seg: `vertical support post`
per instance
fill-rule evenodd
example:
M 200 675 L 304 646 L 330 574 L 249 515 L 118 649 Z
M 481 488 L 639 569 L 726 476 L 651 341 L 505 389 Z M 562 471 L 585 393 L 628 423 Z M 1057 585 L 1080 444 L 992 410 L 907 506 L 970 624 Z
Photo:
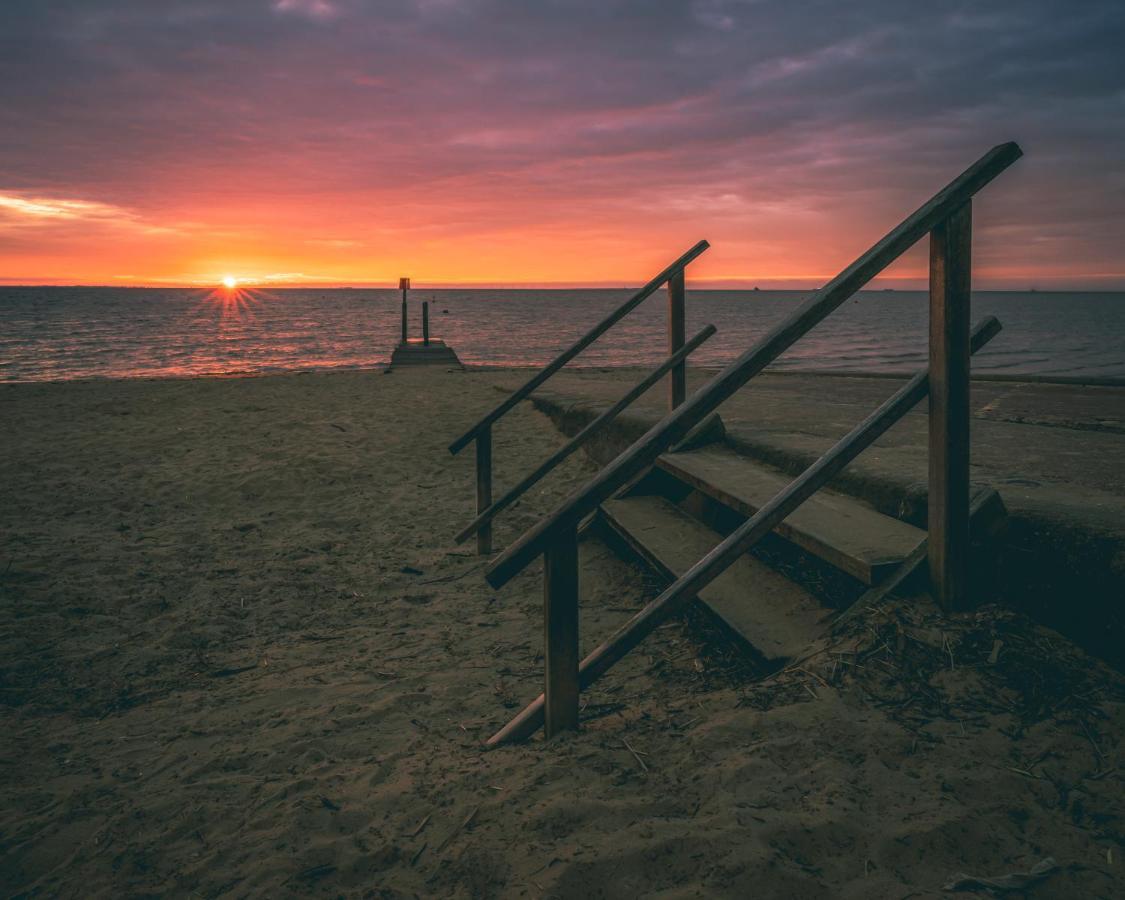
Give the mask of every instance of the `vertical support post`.
M 929 338 L 930 394 L 929 417 L 928 565 L 935 599 L 946 613 L 966 608 L 968 596 L 970 417 L 969 409 L 970 385 L 971 201 L 966 203 L 930 232 L 930 287 Z
M 668 302 L 668 355 L 674 354 L 685 344 L 685 269 L 680 269 L 667 281 Z M 673 410 L 686 400 L 686 359 L 673 368 L 669 375 L 669 410 Z
M 423 345 L 428 346 L 430 341 L 429 332 L 429 305 L 428 301 L 423 301 L 422 308 L 423 338 Z
M 579 722 L 579 641 L 578 608 L 579 587 L 577 526 L 570 524 L 558 529 L 553 542 L 544 554 L 544 576 L 545 734 L 549 738 L 562 731 L 577 730 Z
M 492 436 L 491 423 L 477 433 L 476 438 L 477 511 L 478 516 L 492 505 Z M 492 523 L 488 522 L 477 531 L 477 551 L 481 556 L 492 553 Z
M 408 326 L 407 295 L 410 285 L 410 279 L 407 277 L 400 277 L 399 282 L 399 286 L 402 293 L 401 316 L 401 343 L 405 345 L 408 340 Z

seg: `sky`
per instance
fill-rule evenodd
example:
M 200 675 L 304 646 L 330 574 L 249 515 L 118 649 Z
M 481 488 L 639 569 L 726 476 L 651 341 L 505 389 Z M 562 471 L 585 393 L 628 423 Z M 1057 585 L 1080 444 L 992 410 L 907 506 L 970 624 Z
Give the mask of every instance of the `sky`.
M 974 201 L 974 283 L 978 288 L 1125 289 L 1125 5 L 1119 0 L 925 2 L 844 0 L 519 0 L 1 0 L 0 10 L 0 283 L 210 284 L 227 274 L 264 284 L 391 284 L 409 274 L 416 284 L 641 284 L 703 237 L 713 247 L 688 269 L 689 286 L 811 287 L 823 283 L 993 145 L 1015 139 L 1027 154 Z M 879 286 L 925 285 L 925 241 L 887 272 Z

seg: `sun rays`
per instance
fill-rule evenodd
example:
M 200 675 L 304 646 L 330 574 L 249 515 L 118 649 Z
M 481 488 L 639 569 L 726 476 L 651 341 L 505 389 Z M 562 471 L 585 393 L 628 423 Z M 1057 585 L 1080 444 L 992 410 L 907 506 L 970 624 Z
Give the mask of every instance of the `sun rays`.
M 253 317 L 253 310 L 271 297 L 267 292 L 239 286 L 239 280 L 230 274 L 223 277 L 221 286 L 214 288 L 202 298 L 201 304 L 216 308 L 224 320 L 232 318 L 240 319 Z

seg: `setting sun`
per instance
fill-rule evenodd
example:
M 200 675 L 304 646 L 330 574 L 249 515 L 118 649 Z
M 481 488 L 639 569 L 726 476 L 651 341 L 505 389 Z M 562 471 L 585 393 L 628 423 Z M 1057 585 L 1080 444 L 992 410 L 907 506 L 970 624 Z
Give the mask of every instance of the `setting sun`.
M 233 276 L 229 275 L 225 275 L 222 279 L 222 284 L 228 289 L 232 289 L 236 287 L 239 281 Z

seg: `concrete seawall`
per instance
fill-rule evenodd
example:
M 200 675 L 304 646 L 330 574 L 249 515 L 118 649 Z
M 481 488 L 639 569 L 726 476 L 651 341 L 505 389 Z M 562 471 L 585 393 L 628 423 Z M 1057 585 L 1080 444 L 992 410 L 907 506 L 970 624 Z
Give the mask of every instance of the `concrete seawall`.
M 1001 599 L 1062 632 L 1120 668 L 1125 668 L 1125 387 L 982 380 L 973 384 L 973 482 L 997 488 L 1008 508 L 1009 522 L 999 559 Z M 898 386 L 899 380 L 856 376 L 778 374 L 762 375 L 721 407 L 728 443 L 739 452 L 791 474 L 798 474 Z M 926 527 L 926 417 L 924 404 L 901 421 L 832 483 L 832 488 L 864 500 L 882 512 Z M 639 370 L 597 370 L 561 374 L 532 396 L 532 402 L 569 436 L 577 432 L 642 377 Z M 664 414 L 664 391 L 658 386 L 588 445 L 588 454 L 603 465 L 642 434 Z M 508 391 L 522 383 L 518 372 L 499 382 Z M 710 373 L 691 371 L 690 388 L 698 387 Z

